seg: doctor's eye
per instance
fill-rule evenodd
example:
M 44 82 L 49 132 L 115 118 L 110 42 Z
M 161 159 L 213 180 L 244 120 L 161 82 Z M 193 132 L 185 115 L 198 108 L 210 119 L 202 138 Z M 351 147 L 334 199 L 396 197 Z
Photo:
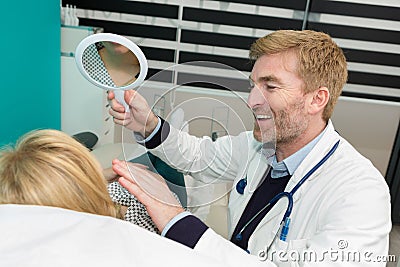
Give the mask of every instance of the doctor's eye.
M 248 87 L 249 91 L 251 91 L 255 86 L 256 85 L 252 82 L 251 81 Z
M 263 88 L 270 91 L 279 88 L 275 85 L 267 84 L 265 84 L 264 83 Z

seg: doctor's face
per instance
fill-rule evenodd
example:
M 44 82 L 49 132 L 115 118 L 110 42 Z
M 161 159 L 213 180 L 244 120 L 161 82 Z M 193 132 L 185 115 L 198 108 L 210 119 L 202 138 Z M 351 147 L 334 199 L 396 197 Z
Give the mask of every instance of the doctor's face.
M 303 92 L 304 84 L 303 80 L 297 74 L 297 69 L 298 61 L 294 53 L 289 51 L 289 52 L 261 56 L 255 63 L 250 78 L 251 91 L 248 98 L 248 105 L 253 111 L 256 118 L 253 133 L 256 140 L 264 143 L 274 141 L 278 144 L 294 142 L 307 128 L 309 123 L 309 117 L 305 110 L 305 96 Z

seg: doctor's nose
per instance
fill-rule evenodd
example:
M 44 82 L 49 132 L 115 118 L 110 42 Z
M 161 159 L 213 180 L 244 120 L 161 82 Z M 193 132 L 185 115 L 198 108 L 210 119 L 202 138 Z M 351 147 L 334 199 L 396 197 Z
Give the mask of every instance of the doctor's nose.
M 248 98 L 247 103 L 249 107 L 249 108 L 253 109 L 264 105 L 267 104 L 267 101 L 264 95 L 262 94 L 261 89 L 256 86 L 254 86 L 251 90 L 249 95 Z

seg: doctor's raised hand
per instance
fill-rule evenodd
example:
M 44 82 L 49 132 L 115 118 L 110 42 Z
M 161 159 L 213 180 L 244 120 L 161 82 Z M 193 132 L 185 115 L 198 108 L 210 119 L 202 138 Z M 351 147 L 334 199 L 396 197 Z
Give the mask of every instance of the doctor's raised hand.
M 156 127 L 158 123 L 159 119 L 151 110 L 147 102 L 140 94 L 133 90 L 127 90 L 124 94 L 124 98 L 126 102 L 129 106 L 129 111 L 126 111 L 123 105 L 116 100 L 114 92 L 110 91 L 108 93 L 108 99 L 111 107 L 109 112 L 111 116 L 113 116 L 115 123 L 124 126 L 132 131 L 140 133 L 145 139 L 149 134 L 151 134 Z

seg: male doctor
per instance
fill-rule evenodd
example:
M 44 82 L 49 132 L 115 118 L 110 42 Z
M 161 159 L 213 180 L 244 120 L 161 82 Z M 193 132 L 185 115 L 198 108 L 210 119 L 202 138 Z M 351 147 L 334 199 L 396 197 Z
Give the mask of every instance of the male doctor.
M 125 99 L 131 107 L 128 114 L 114 98 L 113 92 L 109 93 L 114 121 L 134 131 L 138 141 L 144 144 L 151 152 L 182 172 L 190 173 L 194 178 L 204 181 L 217 178 L 233 181 L 236 186 L 230 193 L 229 206 L 229 234 L 230 242 L 219 236 L 198 219 L 178 206 L 166 204 L 169 200 L 175 203 L 168 190 L 157 176 L 135 166 L 117 160 L 113 161 L 113 170 L 122 177 L 118 181 L 142 202 L 163 235 L 210 256 L 220 259 L 245 261 L 249 253 L 257 256 L 269 266 L 384 266 L 383 258 L 388 252 L 388 238 L 391 227 L 390 214 L 390 200 L 388 188 L 382 176 L 375 167 L 336 132 L 330 118 L 338 98 L 347 79 L 347 64 L 343 52 L 327 34 L 308 30 L 303 31 L 279 30 L 255 41 L 250 50 L 250 58 L 255 62 L 249 79 L 251 88 L 247 104 L 252 110 L 256 119 L 253 131 L 233 136 L 222 137 L 213 142 L 208 138 L 198 138 L 173 128 L 164 120 L 155 116 L 144 99 L 133 90 L 125 93 Z M 276 201 L 270 201 L 281 192 L 292 192 Z M 275 142 L 276 146 L 274 153 L 264 146 Z M 163 201 L 150 196 L 149 189 Z M 292 210 L 287 208 L 292 203 Z

